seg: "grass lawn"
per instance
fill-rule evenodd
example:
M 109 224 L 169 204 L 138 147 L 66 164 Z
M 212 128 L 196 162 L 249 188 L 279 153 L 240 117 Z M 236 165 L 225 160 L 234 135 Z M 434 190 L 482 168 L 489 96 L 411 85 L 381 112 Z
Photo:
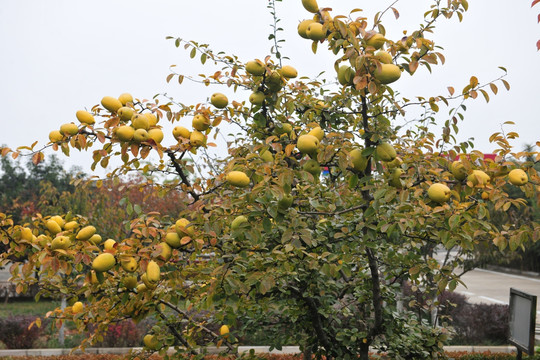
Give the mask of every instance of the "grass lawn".
M 52 310 L 59 306 L 60 306 L 60 301 L 42 300 L 38 302 L 31 300 L 26 300 L 24 301 L 9 301 L 8 303 L 0 302 L 0 318 L 4 318 L 13 315 L 35 315 L 44 316 L 47 312 Z

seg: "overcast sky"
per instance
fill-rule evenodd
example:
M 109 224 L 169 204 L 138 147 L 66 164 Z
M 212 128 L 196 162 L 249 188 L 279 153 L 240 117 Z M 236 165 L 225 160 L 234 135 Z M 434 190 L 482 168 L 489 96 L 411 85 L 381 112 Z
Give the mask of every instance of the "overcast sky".
M 232 94 L 225 89 L 186 83 L 182 86 L 166 83 L 170 65 L 176 64 L 179 72 L 192 75 L 217 69 L 191 60 L 185 50 L 176 48 L 166 35 L 210 44 L 213 50 L 235 54 L 243 61 L 268 56 L 271 43 L 267 39 L 271 21 L 266 0 L 201 0 L 194 2 L 171 0 L 144 1 L 140 0 L 0 0 L 0 98 L 2 105 L 0 143 L 13 147 L 30 144 L 37 139 L 42 146 L 48 142 L 48 133 L 64 123 L 74 121 L 76 110 L 93 107 L 105 95 L 117 96 L 126 91 L 139 98 L 149 98 L 159 93 L 166 93 L 183 103 L 205 102 L 213 91 L 222 91 L 239 101 L 247 100 L 247 93 Z M 424 67 L 413 77 L 405 73 L 395 86 L 405 97 L 447 95 L 447 85 L 461 90 L 473 74 L 482 82 L 497 78 L 502 73 L 498 66 L 507 67 L 511 92 L 501 91 L 487 105 L 483 99 L 469 102 L 465 120 L 460 126 L 460 139 L 475 138 L 476 149 L 490 153 L 494 147 L 487 141 L 490 134 L 501 129 L 501 124 L 511 119 L 517 126 L 506 127 L 504 131 L 516 131 L 522 136 L 514 142 L 518 149 L 540 140 L 538 112 L 540 77 L 540 55 L 534 46 L 540 37 L 540 25 L 536 24 L 537 9 L 530 9 L 530 0 L 469 0 L 470 8 L 461 24 L 455 19 L 439 21 L 435 34 L 429 37 L 442 47 L 447 61 L 444 66 L 435 66 L 431 76 Z M 285 0 L 277 3 L 277 12 L 285 31 L 281 33 L 286 40 L 282 52 L 303 76 L 314 76 L 325 69 L 329 78 L 334 77 L 333 64 L 335 57 L 321 46 L 317 55 L 312 55 L 310 42 L 299 37 L 296 31 L 298 22 L 311 16 L 302 8 L 300 0 Z M 422 0 L 401 0 L 395 6 L 402 15 L 397 21 L 390 12 L 386 17 L 387 38 L 398 40 L 405 29 L 414 30 L 423 19 L 422 15 L 434 1 Z M 391 2 L 379 0 L 318 0 L 320 6 L 333 8 L 332 15 L 347 14 L 351 8 L 362 8 L 366 17 L 371 20 L 375 12 Z M 90 172 L 91 153 L 76 154 L 70 159 L 64 159 L 66 167 L 81 165 L 85 171 Z M 164 144 L 171 144 L 170 128 L 166 127 Z

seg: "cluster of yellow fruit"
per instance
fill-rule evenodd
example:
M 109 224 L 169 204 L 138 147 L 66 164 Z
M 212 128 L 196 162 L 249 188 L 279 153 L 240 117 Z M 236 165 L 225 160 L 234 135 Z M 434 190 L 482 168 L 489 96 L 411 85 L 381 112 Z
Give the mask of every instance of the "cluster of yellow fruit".
M 176 221 L 174 225 L 169 228 L 165 236 L 165 243 L 173 248 L 178 248 L 187 244 L 196 236 L 196 231 L 195 227 L 189 220 L 184 218 L 181 218 Z
M 178 141 L 187 140 L 191 146 L 196 148 L 201 146 L 205 146 L 207 141 L 207 135 L 206 135 L 211 127 L 211 122 L 207 113 L 197 113 L 192 120 L 192 126 L 193 130 L 191 131 L 184 126 L 175 126 L 172 132 L 174 138 Z M 219 109 L 223 109 L 227 107 L 228 103 L 228 98 L 223 93 L 213 93 L 210 99 L 212 105 Z
M 389 84 L 398 80 L 401 76 L 401 71 L 400 67 L 394 64 L 392 55 L 386 51 L 380 49 L 384 46 L 387 40 L 382 34 L 372 31 L 367 31 L 363 38 L 364 50 L 371 55 L 379 63 L 373 63 L 372 70 L 373 77 L 381 84 Z M 328 31 L 335 31 L 334 21 L 327 11 L 320 11 L 316 0 L 302 0 L 302 4 L 307 11 L 315 14 L 313 19 L 303 20 L 298 26 L 298 34 L 303 38 L 318 41 L 324 40 L 328 35 Z M 340 85 L 353 85 L 353 80 L 356 75 L 355 71 L 351 66 L 343 65 L 339 67 L 337 75 Z M 349 25 L 354 35 L 358 35 L 359 32 L 353 23 Z M 375 50 L 380 50 L 376 53 L 372 55 Z
M 263 90 L 258 86 L 256 90 L 251 93 L 248 100 L 255 106 L 261 106 L 269 94 L 277 92 L 281 89 L 288 79 L 295 78 L 298 76 L 297 70 L 293 67 L 289 65 L 286 65 L 278 69 L 272 69 L 259 60 L 254 60 L 246 62 L 245 66 L 246 72 L 255 77 L 262 77 L 261 80 L 264 85 Z

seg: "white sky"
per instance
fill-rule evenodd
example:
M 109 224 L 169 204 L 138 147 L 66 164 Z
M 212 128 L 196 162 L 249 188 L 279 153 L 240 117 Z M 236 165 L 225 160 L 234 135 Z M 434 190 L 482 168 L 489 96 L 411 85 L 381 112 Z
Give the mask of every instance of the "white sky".
M 179 72 L 192 75 L 216 70 L 212 65 L 203 66 L 197 61 L 190 60 L 185 50 L 175 48 L 173 42 L 164 38 L 168 35 L 210 44 L 214 50 L 235 54 L 245 61 L 266 57 L 272 44 L 267 39 L 271 21 L 266 0 L 200 0 L 195 2 L 174 0 L 91 0 L 0 0 L 0 98 L 2 105 L 0 143 L 13 147 L 30 144 L 38 139 L 40 146 L 48 142 L 48 133 L 66 122 L 76 121 L 75 112 L 80 109 L 93 107 L 105 95 L 117 96 L 127 91 L 140 98 L 150 98 L 156 94 L 166 92 L 182 103 L 204 102 L 215 90 L 227 93 L 230 99 L 247 100 L 247 94 L 233 94 L 225 88 L 205 87 L 187 82 L 181 86 L 165 83 L 169 65 L 176 64 Z M 540 57 L 535 45 L 540 36 L 540 25 L 535 24 L 539 9 L 530 9 L 530 0 L 469 0 L 470 8 L 461 24 L 455 19 L 439 21 L 433 40 L 445 49 L 446 65 L 434 67 L 433 76 L 422 67 L 413 78 L 405 73 L 395 86 L 406 97 L 447 95 L 446 86 L 454 86 L 458 92 L 466 85 L 471 75 L 476 75 L 481 83 L 496 78 L 502 73 L 497 66 L 507 67 L 511 91 L 507 93 L 499 83 L 500 92 L 487 105 L 482 98 L 467 103 L 466 119 L 460 126 L 461 141 L 474 136 L 477 149 L 486 152 L 494 150 L 487 138 L 506 120 L 516 121 L 516 126 L 504 130 L 518 132 L 522 136 L 514 143 L 519 150 L 525 144 L 540 141 L 537 105 L 540 100 Z M 291 59 L 286 62 L 296 67 L 301 75 L 315 76 L 322 70 L 328 70 L 328 78 L 334 78 L 333 63 L 336 58 L 321 45 L 317 55 L 312 54 L 309 41 L 299 37 L 295 29 L 299 21 L 312 16 L 303 9 L 300 0 L 285 0 L 277 3 L 278 16 L 283 19 L 280 25 L 286 30 L 280 35 L 287 40 L 282 52 Z M 402 16 L 396 21 L 390 12 L 386 16 L 387 37 L 396 40 L 400 38 L 404 29 L 415 30 L 432 1 L 424 0 L 401 0 L 395 5 Z M 332 15 L 345 14 L 354 7 L 363 8 L 368 19 L 391 2 L 379 0 L 318 0 L 320 6 L 333 8 Z M 63 158 L 67 167 L 80 164 L 86 172 L 90 172 L 91 154 L 73 152 L 72 159 Z M 164 144 L 170 144 L 173 138 L 167 126 Z

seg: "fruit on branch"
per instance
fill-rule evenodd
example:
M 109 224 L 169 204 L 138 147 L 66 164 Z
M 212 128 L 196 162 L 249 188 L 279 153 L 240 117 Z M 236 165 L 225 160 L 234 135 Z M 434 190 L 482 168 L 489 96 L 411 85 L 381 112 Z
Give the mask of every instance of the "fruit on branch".
M 131 126 L 135 129 L 142 129 L 146 130 L 149 128 L 149 124 L 148 119 L 145 114 L 137 114 L 139 113 L 132 115 L 131 122 Z
M 376 153 L 379 159 L 385 162 L 389 162 L 394 160 L 396 158 L 397 154 L 393 146 L 389 143 L 382 143 L 376 146 Z
M 385 84 L 389 84 L 398 80 L 401 76 L 401 71 L 398 65 L 392 64 L 380 64 L 380 67 L 377 67 L 374 72 L 374 76 L 380 83 Z
M 449 200 L 450 199 L 451 191 L 445 184 L 440 183 L 436 183 L 431 185 L 428 189 L 428 196 L 431 200 L 441 204 Z
M 160 281 L 160 268 L 158 264 L 153 260 L 150 260 L 147 266 L 146 273 L 147 280 L 154 284 Z
M 400 168 L 396 168 L 392 173 L 392 174 L 389 180 L 389 184 L 394 187 L 398 188 L 402 188 L 403 185 L 401 181 L 401 175 L 405 172 Z
M 266 71 L 266 67 L 258 61 L 254 60 L 250 61 L 248 61 L 245 66 L 245 70 L 252 75 L 257 76 L 262 76 Z
M 55 143 L 62 141 L 63 137 L 62 133 L 61 132 L 57 130 L 54 130 L 49 133 L 49 138 L 50 142 Z
M 148 140 L 150 138 L 148 133 L 147 130 L 140 128 L 142 129 L 136 129 L 133 136 L 133 140 L 138 143 L 144 142 Z
M 107 239 L 103 244 L 105 250 L 113 250 L 116 243 L 116 241 L 112 239 Z
M 282 198 L 278 200 L 278 208 L 281 210 L 285 210 L 291 207 L 293 203 L 294 199 L 294 198 L 291 194 L 287 194 L 282 197 Z
M 297 29 L 300 36 L 305 39 L 309 39 L 307 35 L 307 29 L 310 24 L 315 23 L 315 21 L 311 19 L 308 19 L 301 22 L 300 22 Z
M 71 241 L 68 236 L 58 236 L 52 240 L 51 244 L 51 248 L 52 250 L 59 249 L 67 250 L 71 245 Z
M 78 231 L 77 236 L 76 234 L 76 239 L 84 241 L 89 239 L 96 233 L 96 229 L 94 226 L 88 225 L 90 226 L 87 226 Z
M 125 125 L 118 127 L 115 132 L 116 136 L 120 141 L 124 142 L 128 142 L 132 140 L 134 136 L 135 130 L 134 128 L 128 125 Z
M 128 289 L 134 289 L 137 285 L 137 277 L 135 276 L 127 276 L 123 278 L 122 282 L 124 286 Z
M 363 156 L 361 150 L 359 149 L 354 149 L 348 154 L 350 154 L 350 158 L 353 169 L 359 171 L 363 171 L 366 169 L 368 162 L 368 158 Z
M 248 219 L 245 216 L 241 215 L 239 216 L 237 216 L 231 223 L 231 229 L 234 230 L 238 229 L 241 225 L 246 224 L 248 223 Z
M 208 129 L 210 125 L 210 121 L 205 115 L 201 114 L 196 114 L 198 115 L 195 115 L 192 121 L 192 124 L 193 128 L 199 131 L 204 131 Z
M 177 248 L 181 246 L 181 239 L 178 233 L 176 232 L 168 232 L 165 236 L 165 242 L 173 248 Z
M 88 112 L 83 110 L 79 110 L 76 112 L 76 116 L 80 123 L 88 125 L 93 125 L 95 122 L 94 116 Z
M 92 268 L 97 272 L 105 272 L 111 269 L 116 265 L 116 261 L 114 256 L 110 253 L 102 253 L 95 258 L 92 263 Z
M 124 106 L 122 106 L 118 111 L 117 113 L 121 121 L 128 121 L 132 119 L 134 115 L 134 111 L 132 108 Z
M 484 200 L 488 200 L 489 198 L 489 193 L 485 191 L 481 193 L 481 198 Z
M 280 126 L 276 126 L 274 130 L 276 134 L 280 135 L 287 134 L 291 134 L 291 133 L 293 129 L 291 124 L 287 122 L 277 124 Z
M 350 66 L 346 65 L 341 65 L 338 70 L 337 73 L 338 82 L 342 85 L 352 85 L 355 74 L 355 73 L 354 69 Z
M 99 245 L 101 243 L 102 239 L 101 235 L 97 234 L 93 234 L 88 240 L 88 241 L 93 243 L 95 245 Z
M 216 107 L 221 109 L 224 108 L 228 105 L 228 99 L 224 94 L 220 93 L 214 93 L 211 97 L 210 101 L 212 105 Z
M 154 350 L 158 350 L 159 348 L 159 343 L 157 339 L 154 335 L 148 334 L 144 336 L 143 341 L 144 346 L 149 349 Z
M 249 101 L 254 105 L 258 105 L 258 106 L 262 105 L 265 99 L 265 95 L 263 92 L 259 91 L 255 91 L 251 93 L 249 97 Z
M 285 78 L 289 79 L 292 78 L 296 78 L 298 75 L 297 70 L 293 67 L 289 65 L 285 65 L 285 66 L 278 70 L 281 75 Z
M 511 184 L 518 186 L 522 186 L 528 183 L 528 177 L 525 171 L 521 169 L 514 169 L 509 172 L 508 177 Z
M 136 271 L 138 267 L 138 263 L 136 259 L 135 258 L 130 256 L 131 257 L 127 257 L 121 258 L 120 264 L 123 269 L 128 272 L 134 272 Z
M 302 135 L 298 137 L 297 142 L 297 147 L 300 152 L 304 154 L 308 154 L 310 155 L 316 153 L 317 150 L 320 142 L 318 138 L 312 135 L 306 134 L 307 135 Z
M 240 187 L 246 187 L 250 184 L 250 180 L 249 178 L 244 172 L 240 171 L 231 171 L 227 174 L 226 179 L 227 183 L 228 183 L 233 186 Z
M 53 217 L 52 215 L 50 219 L 58 223 L 58 225 L 62 228 L 64 228 L 65 222 L 65 221 L 62 217 L 58 215 L 54 215 Z
M 317 13 L 319 10 L 319 8 L 316 0 L 302 0 L 302 4 L 304 8 L 308 11 L 312 13 Z
M 316 179 L 320 176 L 321 172 L 321 168 L 318 162 L 314 159 L 310 159 L 303 165 L 303 169 L 313 175 Z
M 366 39 L 366 44 L 367 46 L 375 48 L 377 50 L 379 49 L 385 44 L 386 40 L 383 35 L 379 33 L 374 33 L 376 34 L 373 34 L 367 38 Z
M 83 303 L 79 301 L 76 301 L 72 306 L 72 313 L 74 314 L 78 314 L 82 312 L 84 307 Z
M 453 176 L 458 180 L 462 181 L 466 179 L 467 177 L 467 171 L 464 166 L 460 161 L 454 161 L 450 166 L 450 170 Z
M 187 236 L 185 235 L 192 237 L 195 235 L 195 228 L 188 219 L 182 218 L 178 219 L 175 223 L 175 227 L 176 231 L 179 236 Z
M 131 94 L 127 93 L 122 93 L 118 98 L 118 99 L 121 103 L 124 106 L 128 104 L 129 103 L 134 103 L 134 100 Z
M 480 170 L 473 170 L 471 174 L 467 177 L 467 181 L 472 183 L 473 186 L 476 186 L 483 187 L 489 183 L 490 179 L 489 175 L 487 175 L 484 171 Z
M 221 336 L 225 337 L 225 338 L 229 336 L 230 329 L 229 328 L 227 325 L 222 325 L 220 328 L 219 332 Z
M 151 113 L 147 112 L 149 113 L 144 113 L 144 114 L 148 120 L 148 123 L 150 128 L 156 126 L 159 120 L 155 114 Z
M 165 242 L 160 242 L 159 246 L 161 247 L 161 252 L 158 256 L 158 258 L 166 262 L 171 258 L 172 254 L 172 249 L 170 245 Z
M 157 128 L 153 128 L 149 130 L 148 131 L 148 137 L 153 140 L 157 144 L 161 143 L 164 137 L 163 131 L 161 129 Z
M 320 142 L 324 137 L 324 131 L 320 128 L 322 127 L 316 126 L 318 127 L 315 127 L 307 133 L 309 134 L 307 135 L 311 135 L 315 136 Z
M 187 128 L 180 126 L 175 126 L 173 130 L 173 137 L 177 140 L 178 140 L 182 137 L 183 138 L 189 139 L 191 134 L 191 133 Z
M 380 62 L 384 64 L 391 64 L 393 59 L 391 54 L 389 52 L 380 50 L 376 53 L 375 54 L 375 58 Z
M 74 221 L 70 221 L 66 223 L 65 222 L 64 229 L 67 230 L 72 230 L 76 229 L 79 225 L 78 222 L 73 220 Z
M 62 231 L 62 229 L 55 220 L 48 219 L 45 225 L 48 230 L 53 234 L 56 234 Z
M 201 132 L 197 130 L 194 130 L 190 135 L 190 144 L 195 147 L 199 147 L 205 145 L 206 143 L 206 136 Z
M 112 113 L 116 113 L 123 105 L 121 101 L 116 98 L 110 96 L 106 96 L 102 98 L 101 103 L 104 108 Z
M 315 41 L 319 41 L 324 39 L 326 36 L 327 31 L 326 27 L 322 24 L 315 22 L 310 24 L 309 24 L 306 30 L 306 36 L 310 39 Z
M 79 130 L 77 125 L 73 123 L 67 123 L 60 126 L 60 133 L 64 135 L 68 135 L 72 136 L 77 134 Z

